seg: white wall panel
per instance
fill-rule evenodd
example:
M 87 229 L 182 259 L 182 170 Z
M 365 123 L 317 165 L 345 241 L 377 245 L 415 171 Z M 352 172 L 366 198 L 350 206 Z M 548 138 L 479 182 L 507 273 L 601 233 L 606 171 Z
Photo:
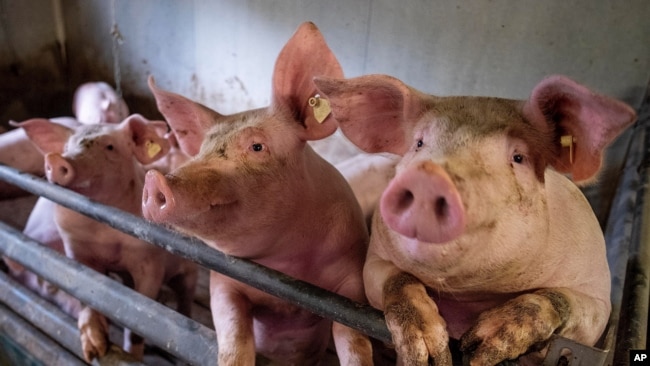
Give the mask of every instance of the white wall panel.
M 363 59 L 366 40 L 365 36 L 369 1 L 350 2 L 332 1 L 308 1 L 220 0 L 220 1 L 195 1 L 196 75 L 201 84 L 197 92 L 198 98 L 225 113 L 269 105 L 270 101 L 272 71 L 278 54 L 301 22 L 310 20 L 319 26 L 328 43 L 340 60 L 354 60 L 343 65 L 344 70 L 356 69 L 357 73 L 362 71 L 359 60 Z
M 525 97 L 535 83 L 545 75 L 557 73 L 565 74 L 604 92 L 639 102 L 637 93 L 645 88 L 650 68 L 650 8 L 647 1 L 516 1 L 506 0 L 484 1 L 408 1 L 374 0 L 372 8 L 368 57 L 364 73 L 390 73 L 429 93 L 450 94 L 491 95 L 506 97 Z
M 123 87 L 130 94 L 150 98 L 146 82 L 147 75 L 153 74 L 161 86 L 200 101 L 224 113 L 268 105 L 273 64 L 280 50 L 301 22 L 311 20 L 318 25 L 349 77 L 375 72 L 391 74 L 426 92 L 444 95 L 463 94 L 525 98 L 533 87 L 545 74 L 562 73 L 603 92 L 625 99 L 636 106 L 640 104 L 650 77 L 650 9 L 646 0 L 607 1 L 603 0 L 558 0 L 536 1 L 502 0 L 445 1 L 423 0 L 327 0 L 183 0 L 66 0 L 62 2 L 70 65 L 57 71 L 68 73 L 72 84 L 100 77 L 114 83 L 111 27 L 115 19 L 123 39 L 118 52 Z M 29 63 L 27 55 L 52 45 L 55 39 L 51 0 L 0 0 L 2 20 L 9 19 L 0 30 L 0 65 L 7 65 L 11 58 L 9 45 L 18 50 L 18 59 Z

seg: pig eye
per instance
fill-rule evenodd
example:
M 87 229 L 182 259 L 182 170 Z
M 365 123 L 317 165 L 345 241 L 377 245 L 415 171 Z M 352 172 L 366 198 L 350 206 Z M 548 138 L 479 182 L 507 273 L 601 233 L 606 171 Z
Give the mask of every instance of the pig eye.
M 524 161 L 525 160 L 524 155 L 517 153 L 518 154 L 514 154 L 512 159 L 513 161 L 514 162 L 518 164 L 522 164 Z
M 417 148 L 421 148 L 423 145 L 424 144 L 422 139 L 419 139 L 417 142 Z
M 252 151 L 256 152 L 260 152 L 264 150 L 264 145 L 261 143 L 253 143 L 250 148 L 251 148 Z

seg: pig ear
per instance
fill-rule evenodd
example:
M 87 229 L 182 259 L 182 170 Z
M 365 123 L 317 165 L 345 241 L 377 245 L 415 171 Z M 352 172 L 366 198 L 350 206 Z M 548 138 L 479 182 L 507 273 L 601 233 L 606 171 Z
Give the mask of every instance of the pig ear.
M 331 135 L 337 128 L 336 123 L 326 111 L 323 119 L 320 123 L 316 117 L 314 107 L 310 106 L 310 98 L 315 97 L 317 91 L 312 79 L 317 76 L 342 77 L 343 73 L 339 63 L 335 56 L 326 43 L 318 28 L 312 22 L 305 22 L 298 29 L 281 51 L 276 62 L 273 75 L 272 96 L 272 110 L 288 110 L 304 127 L 303 140 L 317 140 Z
M 158 109 L 163 115 L 178 139 L 182 151 L 191 156 L 198 154 L 201 145 L 204 139 L 205 132 L 224 116 L 209 108 L 186 98 L 180 95 L 160 89 L 155 84 L 154 78 L 150 76 L 148 81 L 150 89 L 154 95 Z
M 574 181 L 579 182 L 587 180 L 595 176 L 601 167 L 603 150 L 627 127 L 636 120 L 636 115 L 633 109 L 627 105 L 612 98 L 594 93 L 585 87 L 563 76 L 551 76 L 541 81 L 533 90 L 530 99 L 524 104 L 524 115 L 537 127 L 556 136 L 558 146 L 562 136 L 573 136 L 573 146 L 567 146 L 559 149 L 560 153 L 551 164 L 557 170 L 563 173 L 570 173 Z
M 130 116 L 121 123 L 119 128 L 125 130 L 128 135 L 129 133 L 133 143 L 133 152 L 137 160 L 144 165 L 149 164 L 161 158 L 169 152 L 170 147 L 169 142 L 164 136 L 166 129 L 166 123 L 163 121 L 150 121 L 138 114 L 135 114 Z
M 314 80 L 321 94 L 329 98 L 333 115 L 342 131 L 347 138 L 364 151 L 372 153 L 381 152 L 390 152 L 396 154 L 403 155 L 410 146 L 411 141 L 407 137 L 412 135 L 412 128 L 422 115 L 427 106 L 427 100 L 432 98 L 409 87 L 398 79 L 385 75 L 367 75 L 355 78 L 347 79 L 318 78 Z
M 74 130 L 56 123 L 54 123 L 47 119 L 36 118 L 28 120 L 21 123 L 10 122 L 11 126 L 22 127 L 29 138 L 44 155 L 50 153 L 63 153 L 64 147 L 69 138 L 74 132 Z

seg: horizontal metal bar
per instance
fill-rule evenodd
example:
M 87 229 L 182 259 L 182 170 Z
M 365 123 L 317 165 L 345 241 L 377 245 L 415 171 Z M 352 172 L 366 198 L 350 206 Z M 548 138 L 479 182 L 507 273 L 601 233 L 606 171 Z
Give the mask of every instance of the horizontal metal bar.
M 99 273 L 51 249 L 47 248 L 4 223 L 0 222 L 0 252 L 22 264 L 30 270 L 46 279 L 61 289 L 71 294 L 87 305 L 99 311 L 120 325 L 126 327 L 143 336 L 151 343 L 172 354 L 193 364 L 200 365 L 214 364 L 217 359 L 217 343 L 214 331 L 180 314 L 173 310 L 122 285 L 109 277 Z
M 83 358 L 79 338 L 78 329 L 73 318 L 63 312 L 57 307 L 42 298 L 35 293 L 27 289 L 3 272 L 0 272 L 0 300 L 7 306 L 45 333 L 55 335 L 58 343 L 78 356 Z
M 229 256 L 208 246 L 199 239 L 184 235 L 115 208 L 94 202 L 84 196 L 47 182 L 40 178 L 20 172 L 13 168 L 0 165 L 0 179 L 16 185 L 34 194 L 45 197 L 57 203 L 95 219 L 106 223 L 115 228 L 189 259 L 207 268 L 224 274 L 256 288 L 299 305 L 319 315 L 359 330 L 381 341 L 392 342 L 392 337 L 386 326 L 382 312 L 368 305 L 357 303 L 347 298 L 308 283 L 290 277 L 282 273 L 248 260 Z
M 81 360 L 70 353 L 63 348 L 57 343 L 5 306 L 0 303 L 0 332 L 10 336 L 12 341 L 18 345 L 33 358 L 49 366 L 65 366 L 86 365 Z
M 9 309 L 27 321 L 30 327 L 34 327 L 48 335 L 59 345 L 60 349 L 50 345 L 47 349 L 57 349 L 49 353 L 46 364 L 51 365 L 59 364 L 64 365 L 87 364 L 82 362 L 83 356 L 80 343 L 79 333 L 75 319 L 63 312 L 57 307 L 23 286 L 4 273 L 0 271 L 0 301 Z M 93 360 L 93 365 L 132 366 L 139 366 L 143 363 L 135 362 L 119 348 L 111 347 L 105 356 L 98 360 Z M 71 356 L 74 360 L 68 360 Z M 76 358 L 69 354 L 74 354 Z M 14 336 L 13 332 L 9 334 Z

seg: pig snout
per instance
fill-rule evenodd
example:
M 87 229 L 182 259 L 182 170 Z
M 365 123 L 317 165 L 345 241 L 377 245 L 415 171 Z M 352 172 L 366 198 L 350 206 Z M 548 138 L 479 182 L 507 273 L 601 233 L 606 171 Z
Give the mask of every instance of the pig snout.
M 174 195 L 165 178 L 161 173 L 155 170 L 149 170 L 146 174 L 142 197 L 142 208 L 144 217 L 149 220 L 157 222 L 163 222 L 167 220 L 173 212 L 176 205 Z
M 45 171 L 47 179 L 51 182 L 63 186 L 68 186 L 73 181 L 75 173 L 71 164 L 63 157 L 59 154 L 55 153 L 50 153 L 45 156 Z
M 396 176 L 386 189 L 381 199 L 380 206 L 380 211 L 385 222 L 391 229 L 404 236 L 431 243 L 443 243 L 452 240 L 460 235 L 465 227 L 465 214 L 462 201 L 459 192 L 449 176 L 442 167 L 432 162 L 427 161 L 408 168 Z

